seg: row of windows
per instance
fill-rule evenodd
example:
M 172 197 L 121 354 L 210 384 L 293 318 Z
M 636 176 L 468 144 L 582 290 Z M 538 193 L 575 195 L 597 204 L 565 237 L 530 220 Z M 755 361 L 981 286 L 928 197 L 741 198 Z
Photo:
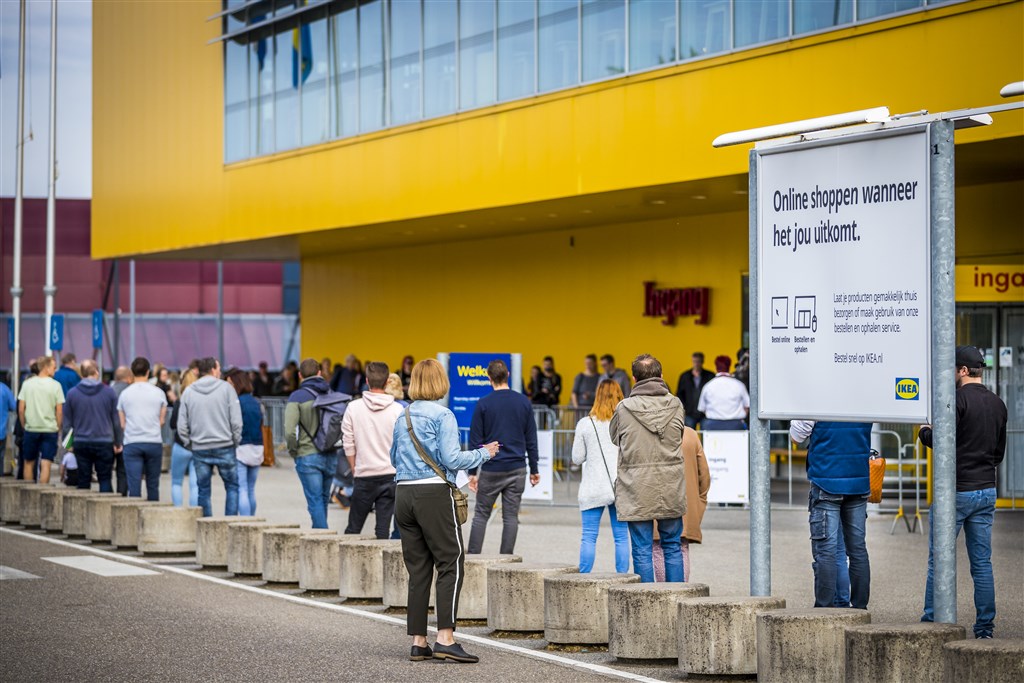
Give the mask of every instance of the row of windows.
M 225 16 L 225 160 L 230 162 L 363 133 L 737 49 L 923 7 L 924 0 L 320 0 L 265 0 L 245 3 L 229 0 Z M 929 5 L 950 0 L 927 0 Z

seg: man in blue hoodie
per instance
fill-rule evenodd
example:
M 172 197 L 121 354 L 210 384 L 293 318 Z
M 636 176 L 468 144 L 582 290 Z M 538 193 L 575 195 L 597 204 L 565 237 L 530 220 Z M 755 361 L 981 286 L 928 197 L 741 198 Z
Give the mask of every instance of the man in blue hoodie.
M 62 387 L 66 399 L 71 389 L 78 385 L 82 378 L 75 366 L 76 362 L 76 356 L 70 352 L 61 356 L 61 366 L 55 373 L 53 377 Z
M 122 451 L 123 433 L 117 408 L 118 398 L 114 390 L 100 382 L 97 364 L 91 360 L 85 360 L 81 365 L 81 381 L 68 392 L 64 408 L 63 426 L 66 433 L 73 430 L 73 444 L 71 449 L 74 453 L 79 466 L 78 489 L 90 489 L 94 467 L 101 492 L 112 492 L 112 471 L 115 453 Z
M 870 566 L 865 541 L 865 523 L 870 484 L 869 460 L 872 423 L 817 422 L 804 420 L 793 420 L 789 433 L 794 442 L 801 443 L 809 438 L 807 466 L 811 487 L 809 495 L 809 519 L 814 577 L 815 607 L 833 607 L 836 601 L 839 535 L 842 534 L 849 560 L 850 598 L 852 608 L 867 609 L 870 592 Z

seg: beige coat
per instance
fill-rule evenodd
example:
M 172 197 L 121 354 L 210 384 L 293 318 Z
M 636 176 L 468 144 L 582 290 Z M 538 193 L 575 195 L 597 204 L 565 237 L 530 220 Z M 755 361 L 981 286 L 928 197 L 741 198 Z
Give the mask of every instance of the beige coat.
M 642 521 L 682 517 L 686 513 L 685 466 L 681 448 L 684 436 L 684 410 L 678 398 L 672 394 L 662 378 L 642 380 L 632 390 L 630 396 L 619 403 L 610 424 L 611 441 L 619 447 L 618 475 L 615 485 L 615 502 L 618 519 L 625 521 Z
M 684 516 L 683 539 L 695 543 L 702 543 L 701 524 L 707 504 L 707 496 L 711 483 L 710 472 L 700 438 L 694 430 L 687 427 L 684 432 L 682 449 L 685 465 L 685 482 L 687 505 L 686 512 Z

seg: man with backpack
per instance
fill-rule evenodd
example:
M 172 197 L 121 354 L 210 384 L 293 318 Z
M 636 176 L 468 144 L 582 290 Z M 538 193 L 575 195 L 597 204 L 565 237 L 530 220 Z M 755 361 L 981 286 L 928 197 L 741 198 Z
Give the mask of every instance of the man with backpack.
M 323 379 L 319 362 L 309 357 L 299 365 L 300 387 L 289 396 L 285 412 L 285 428 L 288 451 L 295 461 L 296 471 L 303 489 L 314 529 L 327 529 L 327 510 L 331 488 L 338 462 L 342 419 L 350 396 L 331 391 L 329 384 Z

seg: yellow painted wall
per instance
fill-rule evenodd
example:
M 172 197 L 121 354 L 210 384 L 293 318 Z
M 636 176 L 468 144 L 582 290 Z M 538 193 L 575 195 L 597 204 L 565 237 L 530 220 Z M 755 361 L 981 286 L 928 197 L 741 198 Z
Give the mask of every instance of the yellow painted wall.
M 222 47 L 205 43 L 219 33 L 218 23 L 205 20 L 220 9 L 218 0 L 184 2 L 97 2 L 94 6 L 94 94 L 93 257 L 108 258 L 401 220 L 743 173 L 747 162 L 745 149 L 712 150 L 709 142 L 721 132 L 885 104 L 895 113 L 925 108 L 935 111 L 993 103 L 1002 84 L 1020 79 L 1024 55 L 1024 2 L 976 0 L 598 84 L 225 167 L 222 161 Z M 997 126 L 962 132 L 959 142 L 1019 137 L 1024 133 L 1024 114 L 1000 114 Z

